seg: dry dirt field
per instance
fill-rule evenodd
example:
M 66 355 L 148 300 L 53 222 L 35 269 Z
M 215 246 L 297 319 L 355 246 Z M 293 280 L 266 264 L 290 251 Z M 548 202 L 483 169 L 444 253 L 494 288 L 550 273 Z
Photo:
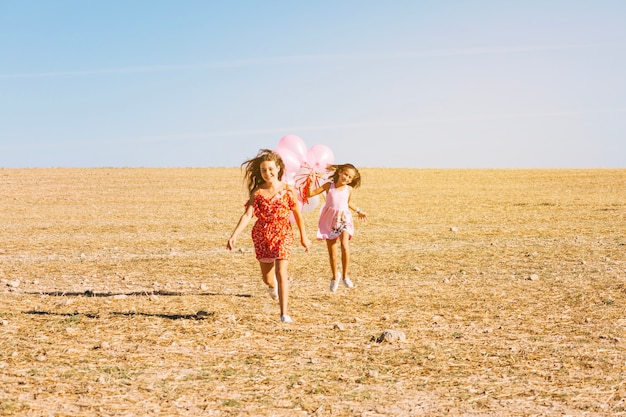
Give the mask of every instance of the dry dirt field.
M 599 416 L 626 415 L 626 170 L 415 170 L 362 168 L 363 184 L 353 198 L 371 216 L 367 223 L 359 222 L 352 244 L 352 279 L 358 287 L 330 293 L 328 260 L 324 242 L 316 242 L 308 255 L 298 246 L 289 267 L 291 278 L 290 314 L 295 323 L 280 324 L 277 302 L 271 300 L 262 286 L 248 227 L 237 243 L 240 249 L 229 253 L 224 246 L 240 215 L 246 196 L 239 168 L 207 169 L 0 169 L 0 415 L 45 416 Z M 406 341 L 393 343 L 377 339 L 387 328 L 405 333 Z M 309 235 L 314 237 L 318 209 L 305 214 Z

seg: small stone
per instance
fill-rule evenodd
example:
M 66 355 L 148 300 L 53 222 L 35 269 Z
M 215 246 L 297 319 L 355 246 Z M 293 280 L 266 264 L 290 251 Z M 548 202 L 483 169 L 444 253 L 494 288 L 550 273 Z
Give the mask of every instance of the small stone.
M 203 284 L 200 285 L 200 289 L 203 291 L 207 291 L 209 287 L 208 286 L 208 285 L 203 283 Z
M 451 226 L 449 230 L 452 232 L 456 233 L 460 230 L 458 228 L 453 226 L 452 228 Z
M 536 274 L 532 274 L 526 279 L 531 281 L 535 281 L 539 280 L 539 276 Z
M 8 320 L 4 319 L 0 320 L 0 325 L 5 326 L 9 325 L 8 324 Z
M 333 326 L 333 329 L 336 330 L 343 331 L 345 330 L 345 326 L 344 325 L 339 323 L 335 323 Z
M 36 358 L 36 360 L 42 362 L 46 360 L 46 356 L 42 354 L 43 355 L 38 355 Z
M 400 331 L 387 329 L 383 331 L 379 337 L 375 340 L 379 343 L 385 342 L 390 343 L 397 343 L 406 341 L 406 335 Z
M 20 283 L 21 283 L 20 280 L 12 280 L 7 282 L 7 286 L 12 287 L 10 288 L 15 288 L 19 287 Z
M 202 320 L 207 318 L 210 316 L 209 312 L 203 310 L 200 310 L 195 314 L 195 318 L 199 320 Z

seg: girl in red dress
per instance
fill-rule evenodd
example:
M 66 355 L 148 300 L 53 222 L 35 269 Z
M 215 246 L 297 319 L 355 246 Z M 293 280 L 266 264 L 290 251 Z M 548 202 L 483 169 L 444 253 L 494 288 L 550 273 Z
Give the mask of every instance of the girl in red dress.
M 227 249 L 232 250 L 235 246 L 236 240 L 240 232 L 244 230 L 252 218 L 256 215 L 257 219 L 252 229 L 252 235 L 256 256 L 261 268 L 262 278 L 267 286 L 272 297 L 279 300 L 281 318 L 281 322 L 293 322 L 288 313 L 288 265 L 294 240 L 290 217 L 293 212 L 296 224 L 300 232 L 300 242 L 308 253 L 311 243 L 306 234 L 304 221 L 299 208 L 294 187 L 281 181 L 285 170 L 284 163 L 278 154 L 267 149 L 261 149 L 255 158 L 246 161 L 242 164 L 244 168 L 250 194 L 243 213 L 227 243 Z

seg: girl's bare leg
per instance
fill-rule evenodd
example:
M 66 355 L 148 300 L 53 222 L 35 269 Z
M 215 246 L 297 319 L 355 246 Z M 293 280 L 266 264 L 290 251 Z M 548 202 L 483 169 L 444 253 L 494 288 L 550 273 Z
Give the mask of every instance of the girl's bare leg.
M 274 262 L 265 263 L 267 262 L 259 262 L 261 269 L 263 282 L 270 288 L 274 287 L 274 281 L 276 275 L 274 269 Z
M 337 238 L 331 239 L 326 240 L 329 257 L 330 264 L 332 275 L 332 279 L 335 280 L 337 279 Z
M 288 316 L 288 299 L 289 295 L 288 280 L 288 260 L 275 260 L 276 268 L 276 276 L 278 287 L 279 304 L 281 316 Z
M 350 250 L 349 246 L 350 236 L 348 232 L 344 231 L 340 236 L 341 240 L 342 264 L 342 270 L 344 278 L 349 277 L 348 272 L 349 263 L 350 259 Z

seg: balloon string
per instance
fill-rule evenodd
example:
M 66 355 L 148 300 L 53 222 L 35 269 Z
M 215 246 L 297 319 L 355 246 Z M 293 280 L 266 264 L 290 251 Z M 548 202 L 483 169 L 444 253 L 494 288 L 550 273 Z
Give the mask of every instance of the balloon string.
M 301 164 L 301 168 L 308 168 L 310 171 L 307 173 L 296 174 L 294 178 L 296 187 L 300 201 L 304 204 L 308 204 L 308 191 L 311 184 L 315 184 L 315 188 L 319 188 L 319 180 L 316 174 L 312 182 L 310 175 L 314 170 L 305 163 Z

